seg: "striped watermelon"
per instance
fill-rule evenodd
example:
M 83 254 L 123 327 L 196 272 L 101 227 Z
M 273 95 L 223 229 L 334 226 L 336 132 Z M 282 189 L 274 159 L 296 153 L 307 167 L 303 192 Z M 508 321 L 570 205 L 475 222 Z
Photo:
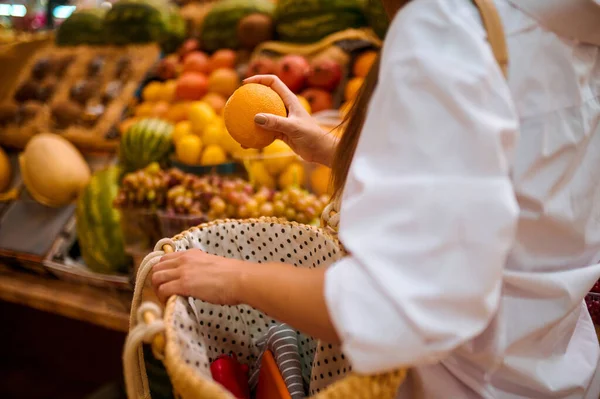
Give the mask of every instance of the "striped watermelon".
M 119 172 L 118 168 L 114 166 L 98 172 L 93 175 L 88 185 L 78 199 L 76 210 L 77 235 L 82 256 L 87 266 L 94 272 L 109 274 L 118 273 L 126 273 L 131 260 L 125 252 L 123 238 L 120 223 L 120 213 L 112 205 L 118 191 L 118 180 Z
M 381 1 L 382 0 L 366 0 L 365 9 L 365 14 L 368 22 L 371 27 L 378 36 L 383 40 L 389 26 L 390 21 Z
M 122 137 L 120 147 L 120 160 L 124 173 L 141 169 L 153 162 L 165 163 L 173 149 L 172 138 L 173 125 L 163 120 L 157 119 L 144 119 L 130 126 Z
M 215 4 L 207 14 L 203 22 L 200 35 L 203 49 L 209 52 L 212 52 L 222 48 L 237 49 L 240 45 L 237 34 L 237 27 L 241 19 L 248 15 L 257 13 L 273 16 L 275 6 L 271 0 L 221 0 Z
M 135 43 L 141 43 L 158 42 L 166 52 L 173 51 L 185 40 L 185 22 L 179 14 L 177 8 L 165 0 L 120 0 L 108 11 L 104 20 L 104 25 L 106 37 L 109 44 L 124 45 Z
M 278 0 L 275 16 L 276 20 L 276 30 L 282 41 L 301 43 L 311 43 L 316 42 L 333 33 L 347 29 L 363 27 L 367 25 L 364 14 L 364 0 Z
M 94 9 L 85 9 L 76 11 L 63 22 L 59 27 L 56 34 L 55 41 L 58 46 L 93 45 L 103 44 L 105 39 L 104 35 L 103 22 L 107 10 L 100 8 Z

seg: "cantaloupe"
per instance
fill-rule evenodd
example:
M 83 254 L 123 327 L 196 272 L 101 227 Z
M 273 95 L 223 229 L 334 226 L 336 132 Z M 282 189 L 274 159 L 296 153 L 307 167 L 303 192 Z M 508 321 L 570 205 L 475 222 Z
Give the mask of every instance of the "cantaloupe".
M 90 169 L 82 155 L 70 142 L 58 135 L 47 133 L 41 133 L 31 139 L 19 157 L 19 163 L 24 184 L 31 196 L 38 202 L 51 207 L 58 207 L 66 205 L 74 201 L 82 190 L 86 187 L 91 176 Z

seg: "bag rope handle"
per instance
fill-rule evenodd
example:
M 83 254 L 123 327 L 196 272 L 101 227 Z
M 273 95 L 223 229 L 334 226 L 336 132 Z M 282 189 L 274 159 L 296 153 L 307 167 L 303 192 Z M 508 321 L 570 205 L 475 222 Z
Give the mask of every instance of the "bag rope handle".
M 144 343 L 151 343 L 153 352 L 158 359 L 162 359 L 165 348 L 165 339 L 164 334 L 165 326 L 162 316 L 162 309 L 153 302 L 142 302 L 142 295 L 146 280 L 152 269 L 160 260 L 164 254 L 174 252 L 175 245 L 172 239 L 162 239 L 156 245 L 154 251 L 147 255 L 141 263 L 136 279 L 131 307 L 129 332 L 126 341 L 123 356 L 124 372 L 127 397 L 131 399 L 137 398 L 150 399 L 150 393 L 142 345 Z

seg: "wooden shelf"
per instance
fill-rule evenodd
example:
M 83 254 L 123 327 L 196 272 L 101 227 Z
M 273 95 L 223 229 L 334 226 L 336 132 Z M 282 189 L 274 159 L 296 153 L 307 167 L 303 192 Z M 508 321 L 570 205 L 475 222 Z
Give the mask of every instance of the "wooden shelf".
M 14 303 L 94 324 L 110 329 L 124 332 L 128 332 L 130 306 L 132 293 L 118 290 L 105 289 L 62 281 L 49 277 L 37 275 L 0 265 L 0 300 Z

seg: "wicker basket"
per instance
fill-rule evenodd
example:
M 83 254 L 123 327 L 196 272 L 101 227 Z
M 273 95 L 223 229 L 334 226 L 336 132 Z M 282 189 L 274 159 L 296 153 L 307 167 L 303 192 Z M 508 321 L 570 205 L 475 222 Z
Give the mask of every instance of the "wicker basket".
M 260 351 L 256 343 L 276 321 L 261 312 L 246 305 L 234 306 L 213 305 L 198 300 L 176 296 L 169 298 L 163 318 L 157 305 L 146 303 L 140 307 L 142 287 L 153 266 L 165 252 L 180 251 L 196 248 L 216 255 L 258 262 L 283 260 L 298 267 L 325 267 L 344 256 L 344 252 L 336 238 L 320 229 L 272 218 L 238 221 L 227 220 L 200 225 L 169 239 L 159 241 L 154 251 L 145 258 L 138 272 L 132 310 L 131 328 L 124 355 L 128 397 L 133 398 L 149 398 L 145 376 L 141 341 L 151 342 L 158 357 L 162 359 L 169 374 L 176 394 L 183 399 L 200 398 L 233 399 L 232 395 L 212 379 L 209 368 L 211 362 L 222 353 L 234 352 L 254 372 L 262 360 Z M 311 338 L 302 336 L 298 341 L 304 376 L 324 376 L 324 378 L 310 379 L 310 394 L 318 398 L 346 398 L 353 397 L 385 399 L 394 397 L 405 376 L 404 370 L 376 376 L 361 376 L 353 374 L 340 349 L 333 345 L 322 344 Z M 236 237 L 256 238 L 255 244 L 242 247 Z M 323 361 L 326 359 L 337 359 L 336 363 Z M 218 337 L 218 343 L 209 339 Z M 287 240 L 295 236 L 295 241 Z

